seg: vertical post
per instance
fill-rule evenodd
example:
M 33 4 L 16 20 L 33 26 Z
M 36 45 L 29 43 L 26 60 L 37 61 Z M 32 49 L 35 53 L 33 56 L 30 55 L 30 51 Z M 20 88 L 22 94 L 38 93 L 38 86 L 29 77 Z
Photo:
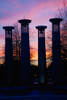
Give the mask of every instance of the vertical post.
M 60 22 L 63 20 L 60 18 L 53 18 L 48 21 L 52 22 L 52 62 L 53 76 L 53 80 L 55 84 L 61 84 L 62 82 L 62 72 L 61 59 L 61 52 L 60 39 Z
M 13 54 L 12 41 L 12 29 L 14 29 L 14 27 L 12 26 L 4 26 L 3 29 L 5 29 L 5 61 L 6 69 L 6 73 L 5 77 L 6 75 L 5 81 L 6 83 L 5 84 L 11 85 L 12 79 L 12 74 L 13 60 Z
M 46 83 L 46 56 L 45 43 L 45 29 L 48 27 L 44 26 L 36 26 L 36 27 L 38 30 L 38 60 L 39 74 L 39 83 L 42 84 Z
M 24 86 L 25 84 L 26 86 L 31 84 L 31 73 L 30 60 L 30 52 L 29 39 L 29 23 L 32 21 L 28 19 L 22 19 L 18 21 L 20 22 L 18 23 L 21 23 L 21 61 L 20 74 L 20 84 Z

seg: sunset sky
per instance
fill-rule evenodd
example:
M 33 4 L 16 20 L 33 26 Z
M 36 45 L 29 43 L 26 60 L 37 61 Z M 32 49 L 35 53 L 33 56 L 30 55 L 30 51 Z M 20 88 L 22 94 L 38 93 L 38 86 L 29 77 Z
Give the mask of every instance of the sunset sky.
M 63 0 L 0 0 L 0 57 L 4 55 L 3 54 L 4 50 L 3 52 L 5 41 L 4 43 L 5 38 L 4 33 L 5 33 L 3 29 L 1 28 L 5 25 L 14 25 L 19 19 L 28 18 L 26 19 L 31 19 L 32 21 L 30 24 L 30 29 L 31 29 L 33 34 L 33 38 L 30 39 L 30 44 L 34 49 L 35 47 L 35 50 L 33 54 L 34 54 L 34 58 L 32 59 L 37 59 L 37 55 L 38 39 L 38 34 L 36 28 L 35 30 L 35 26 L 40 25 L 46 25 L 47 27 L 45 34 L 47 39 L 47 34 L 49 34 L 49 31 L 51 23 L 49 21 L 50 18 L 54 17 L 54 16 L 57 11 L 57 9 L 63 7 Z M 66 1 L 67 3 L 67 0 L 65 0 Z M 48 52 L 47 53 L 48 55 Z

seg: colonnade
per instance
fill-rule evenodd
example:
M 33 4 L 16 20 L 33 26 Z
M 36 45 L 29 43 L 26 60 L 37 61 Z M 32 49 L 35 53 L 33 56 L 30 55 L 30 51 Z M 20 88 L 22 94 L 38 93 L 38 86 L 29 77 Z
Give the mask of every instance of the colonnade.
M 22 86 L 26 85 L 24 86 L 32 84 L 31 74 L 30 59 L 30 52 L 29 37 L 29 23 L 31 23 L 31 20 L 27 19 L 22 19 L 18 21 L 21 25 L 21 59 L 20 74 L 20 85 Z M 53 82 L 56 84 L 58 84 L 62 82 L 63 80 L 62 68 L 61 61 L 61 53 L 60 38 L 60 22 L 63 20 L 60 18 L 53 18 L 48 20 L 51 22 L 52 22 L 52 68 Z M 39 78 L 39 84 L 46 84 L 47 79 L 46 64 L 46 56 L 45 41 L 45 28 L 46 30 L 47 26 L 40 25 L 42 26 L 36 26 L 36 29 L 38 29 L 38 62 Z M 5 64 L 7 67 L 6 83 L 7 81 L 8 83 L 9 84 L 10 84 L 12 80 L 12 72 L 13 56 L 12 41 L 12 30 L 15 28 L 12 26 L 4 26 L 3 29 L 5 29 Z

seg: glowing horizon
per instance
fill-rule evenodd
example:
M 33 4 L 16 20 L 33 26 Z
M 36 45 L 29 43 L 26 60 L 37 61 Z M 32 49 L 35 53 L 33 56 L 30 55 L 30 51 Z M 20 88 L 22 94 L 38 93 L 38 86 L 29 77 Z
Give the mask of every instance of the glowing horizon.
M 36 59 L 37 61 L 38 57 L 38 51 L 37 53 L 38 45 L 38 33 L 36 29 L 35 30 L 35 26 L 40 25 L 46 25 L 47 27 L 46 31 L 45 32 L 45 36 L 47 39 L 47 34 L 49 34 L 50 27 L 51 23 L 50 24 L 49 19 L 55 15 L 57 11 L 57 9 L 63 7 L 63 0 L 37 0 L 31 1 L 33 0 L 27 0 L 29 1 L 25 0 L 24 1 L 22 0 L 4 0 L 0 1 L 0 57 L 3 56 L 4 56 L 4 52 L 5 36 L 5 31 L 1 28 L 5 25 L 15 25 L 13 24 L 19 20 L 19 19 L 23 19 L 25 15 L 25 18 L 30 19 L 33 21 L 30 24 L 30 29 L 32 30 L 34 37 L 30 39 L 30 46 L 32 46 L 32 47 L 37 49 L 33 51 L 31 51 L 34 57 L 32 58 L 33 60 Z M 51 51 L 46 50 L 46 58 L 47 56 L 48 58 L 51 53 Z M 67 3 L 67 0 L 65 0 L 65 3 Z M 47 49 L 47 47 L 46 45 L 46 49 Z M 47 45 L 47 43 L 45 44 Z

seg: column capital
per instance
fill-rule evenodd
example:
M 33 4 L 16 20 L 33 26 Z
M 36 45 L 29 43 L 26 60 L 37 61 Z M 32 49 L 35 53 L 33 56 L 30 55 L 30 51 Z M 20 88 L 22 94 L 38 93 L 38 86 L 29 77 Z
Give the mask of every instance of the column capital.
M 3 29 L 7 30 L 11 30 L 14 29 L 14 26 L 3 26 Z
M 43 30 L 47 28 L 47 26 L 41 26 L 43 25 L 39 26 L 36 26 L 36 29 L 41 30 Z
M 31 20 L 27 19 L 21 19 L 17 21 L 22 24 L 22 23 L 25 24 L 31 23 Z
M 59 23 L 64 19 L 60 18 L 52 18 L 48 20 L 50 21 L 50 22 L 58 24 Z

